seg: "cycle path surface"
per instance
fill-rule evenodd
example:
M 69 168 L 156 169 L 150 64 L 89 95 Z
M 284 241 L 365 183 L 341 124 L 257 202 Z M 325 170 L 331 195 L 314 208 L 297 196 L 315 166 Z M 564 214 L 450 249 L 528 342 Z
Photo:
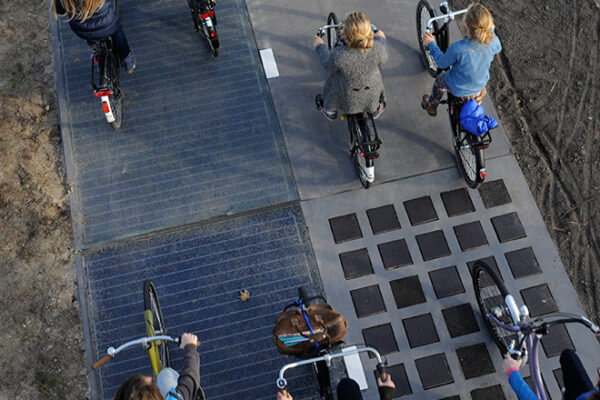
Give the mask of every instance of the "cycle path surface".
M 476 311 L 469 273 L 470 262 L 482 258 L 497 266 L 509 289 L 541 316 L 551 310 L 581 312 L 577 299 L 500 127 L 487 153 L 489 180 L 480 190 L 467 189 L 456 170 L 446 115 L 430 118 L 419 107 L 419 98 L 433 83 L 421 66 L 415 36 L 414 1 L 382 1 L 366 13 L 388 36 L 390 60 L 383 68 L 388 109 L 376 124 L 385 143 L 376 165 L 377 183 L 367 191 L 361 188 L 348 157 L 345 123 L 326 121 L 312 106 L 325 77 L 312 46 L 314 33 L 332 10 L 342 17 L 349 11 L 366 8 L 360 2 L 220 1 L 217 6 L 222 54 L 215 60 L 193 28 L 185 4 L 154 0 L 143 4 L 122 0 L 121 19 L 140 64 L 132 76 L 123 76 L 125 118 L 120 132 L 111 131 L 89 89 L 89 49 L 62 24 L 52 23 L 61 124 L 68 178 L 73 188 L 71 199 L 79 285 L 88 363 L 109 346 L 138 336 L 141 331 L 141 287 L 146 277 L 156 281 L 168 328 L 176 332 L 193 331 L 201 338 L 201 377 L 209 398 L 273 399 L 275 376 L 287 359 L 276 353 L 269 334 L 276 316 L 301 284 L 322 285 L 330 301 L 349 321 L 347 344 L 371 343 L 387 355 L 400 397 L 410 399 L 481 399 L 514 398 L 498 368 L 501 359 Z M 570 327 L 556 329 L 545 342 L 541 356 L 544 379 L 554 398 L 558 398 L 557 351 L 570 346 L 579 350 L 589 371 L 594 371 L 599 347 L 586 331 Z M 132 373 L 148 370 L 143 351 L 132 350 L 91 376 L 92 398 L 111 398 L 117 386 Z M 310 371 L 303 369 L 289 375 L 295 399 L 316 399 Z M 280 76 L 266 80 L 258 50 L 272 48 Z M 371 360 L 363 356 L 367 384 L 366 398 L 376 398 Z M 248 288 L 251 300 L 242 303 L 238 293 Z M 182 356 L 175 350 L 172 354 L 176 368 Z M 496 115 L 486 98 L 486 112 Z

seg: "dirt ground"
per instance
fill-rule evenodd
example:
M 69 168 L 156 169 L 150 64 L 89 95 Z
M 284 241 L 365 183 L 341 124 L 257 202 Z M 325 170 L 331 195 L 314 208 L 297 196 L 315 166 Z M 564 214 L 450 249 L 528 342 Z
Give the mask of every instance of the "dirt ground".
M 0 5 L 0 169 L 0 353 L 0 399 L 84 399 L 89 397 L 72 249 L 70 215 L 57 112 L 46 0 L 1 0 Z M 600 135 L 600 62 L 600 12 L 594 0 L 483 0 L 494 15 L 498 33 L 503 45 L 503 53 L 493 64 L 489 89 L 517 157 L 586 312 L 600 322 L 600 177 L 599 173 Z M 463 7 L 470 1 L 453 0 L 454 8 Z

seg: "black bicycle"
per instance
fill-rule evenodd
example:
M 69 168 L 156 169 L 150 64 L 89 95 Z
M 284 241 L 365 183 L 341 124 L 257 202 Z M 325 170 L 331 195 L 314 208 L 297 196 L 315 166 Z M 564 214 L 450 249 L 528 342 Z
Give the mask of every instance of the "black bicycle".
M 219 41 L 216 30 L 217 20 L 214 8 L 216 3 L 212 0 L 188 0 L 188 4 L 192 17 L 195 30 L 201 32 L 207 41 L 209 47 L 214 57 L 219 56 Z
M 300 357 L 299 361 L 284 365 L 280 370 L 279 375 L 276 381 L 277 388 L 281 391 L 287 390 L 287 381 L 284 377 L 285 372 L 296 367 L 304 365 L 312 365 L 314 369 L 318 389 L 321 399 L 326 400 L 334 400 L 330 371 L 331 361 L 334 359 L 346 357 L 363 352 L 371 353 L 376 358 L 377 362 L 376 370 L 378 375 L 382 380 L 386 380 L 386 370 L 385 361 L 376 349 L 369 347 L 356 348 L 356 347 L 341 349 L 342 342 L 333 344 L 330 348 L 321 350 L 306 356 Z M 328 303 L 324 297 L 316 295 L 311 288 L 305 286 L 298 289 L 299 295 L 299 299 L 292 306 L 308 307 L 313 304 Z
M 369 188 L 375 179 L 375 173 L 374 162 L 379 156 L 379 151 L 382 141 L 379 137 L 373 118 L 372 114 L 367 112 L 353 114 L 349 114 L 341 117 L 342 120 L 347 119 L 350 142 L 350 156 L 355 166 L 359 178 L 364 188 Z M 331 12 L 328 16 L 326 25 L 321 27 L 317 31 L 317 35 L 322 38 L 326 36 L 329 50 L 344 43 L 341 36 L 342 25 L 339 23 L 335 13 Z M 316 99 L 317 107 L 322 109 L 323 105 L 323 99 L 318 95 Z
M 446 105 L 452 131 L 452 139 L 458 166 L 461 174 L 469 187 L 476 188 L 483 182 L 487 174 L 485 166 L 484 150 L 488 148 L 492 139 L 489 131 L 480 136 L 474 134 L 464 129 L 460 123 L 460 113 L 466 100 L 453 95 L 448 91 L 447 99 L 440 102 Z M 423 41 L 423 35 L 430 32 L 435 38 L 437 44 L 443 53 L 448 49 L 450 39 L 449 26 L 456 16 L 465 13 L 467 9 L 451 12 L 447 2 L 440 3 L 440 10 L 442 14 L 438 16 L 427 0 L 420 0 L 417 6 L 416 18 L 417 34 L 422 60 L 426 70 L 433 78 L 444 70 L 438 67 Z
M 102 110 L 108 123 L 116 130 L 120 128 L 122 120 L 122 100 L 123 94 L 120 87 L 120 72 L 121 60 L 119 54 L 114 48 L 112 43 L 112 39 L 109 37 L 100 41 L 90 42 L 93 46 L 92 54 L 91 73 L 91 83 L 95 96 L 101 99 Z

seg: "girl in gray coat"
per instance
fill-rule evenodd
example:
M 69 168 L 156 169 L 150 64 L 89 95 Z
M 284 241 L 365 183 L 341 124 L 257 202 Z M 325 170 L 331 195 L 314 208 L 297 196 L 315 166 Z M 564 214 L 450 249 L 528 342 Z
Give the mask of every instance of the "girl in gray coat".
M 344 22 L 342 34 L 344 44 L 329 51 L 321 37 L 315 36 L 314 46 L 319 55 L 321 63 L 328 73 L 322 95 L 317 95 L 317 106 L 329 120 L 337 118 L 338 111 L 344 114 L 354 114 L 366 111 L 372 113 L 374 118 L 378 118 L 385 107 L 383 96 L 384 88 L 380 65 L 387 61 L 388 56 L 385 41 L 385 34 L 380 30 L 375 33 L 369 20 L 364 13 L 357 11 L 350 13 Z

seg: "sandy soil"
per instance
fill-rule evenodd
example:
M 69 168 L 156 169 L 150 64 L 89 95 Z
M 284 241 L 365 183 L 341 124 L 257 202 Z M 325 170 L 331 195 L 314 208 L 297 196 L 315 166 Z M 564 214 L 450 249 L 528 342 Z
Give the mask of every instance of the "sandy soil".
M 0 5 L 0 100 L 0 206 L 0 339 L 0 399 L 84 399 L 88 397 L 87 373 L 83 360 L 84 354 L 71 245 L 71 227 L 54 87 L 54 74 L 49 37 L 47 1 L 43 0 L 1 0 Z M 589 315 L 600 322 L 600 220 L 599 143 L 600 135 L 599 45 L 600 13 L 595 0 L 483 0 L 493 13 L 504 48 L 502 55 L 493 65 L 489 90 L 511 141 L 513 148 L 570 276 Z M 454 8 L 464 7 L 468 0 L 453 0 Z

